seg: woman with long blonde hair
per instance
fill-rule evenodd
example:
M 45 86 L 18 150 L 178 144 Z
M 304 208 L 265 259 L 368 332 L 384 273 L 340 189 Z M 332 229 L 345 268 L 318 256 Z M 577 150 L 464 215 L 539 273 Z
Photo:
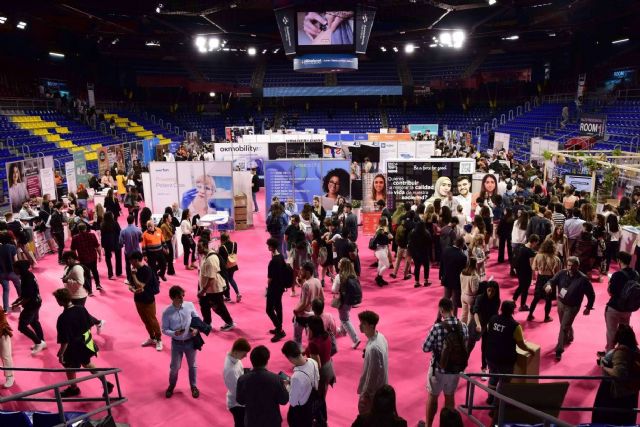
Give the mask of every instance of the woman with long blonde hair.
M 478 234 L 473 237 L 469 250 L 469 258 L 474 258 L 476 261 L 476 265 L 477 273 L 481 281 L 485 280 L 485 262 L 486 258 L 484 249 L 485 245 L 485 238 L 483 234 Z
M 332 292 L 335 296 L 340 298 L 340 305 L 338 306 L 339 318 L 341 322 L 341 327 L 338 332 L 338 334 L 348 334 L 353 343 L 352 348 L 357 348 L 360 343 L 360 340 L 353 325 L 350 321 L 349 313 L 352 307 L 345 301 L 345 289 L 349 280 L 359 281 L 358 280 L 352 261 L 347 258 L 342 258 L 338 264 L 339 274 L 335 279 L 332 288 Z
M 549 281 L 562 267 L 562 263 L 560 259 L 556 254 L 556 244 L 551 237 L 545 240 L 541 245 L 536 255 L 533 260 L 532 268 L 537 276 L 535 284 L 534 297 L 529 310 L 528 321 L 532 321 L 534 318 L 533 314 L 539 301 L 545 299 L 545 315 L 544 322 L 551 322 L 550 313 L 553 299 L 555 299 L 555 289 L 548 293 L 543 289 Z

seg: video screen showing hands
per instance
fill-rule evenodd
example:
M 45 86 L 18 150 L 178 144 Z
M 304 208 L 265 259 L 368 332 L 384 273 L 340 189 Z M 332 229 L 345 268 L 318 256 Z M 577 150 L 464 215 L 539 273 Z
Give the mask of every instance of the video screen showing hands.
M 298 12 L 298 45 L 305 46 L 340 45 L 354 45 L 354 11 L 337 11 L 315 12 L 307 11 L 309 12 Z

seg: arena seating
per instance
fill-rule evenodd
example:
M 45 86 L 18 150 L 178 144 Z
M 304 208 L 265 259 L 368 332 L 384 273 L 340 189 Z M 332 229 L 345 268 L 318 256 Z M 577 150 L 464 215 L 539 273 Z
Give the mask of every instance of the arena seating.
M 475 132 L 476 126 L 481 126 L 493 116 L 492 109 L 481 107 L 473 109 L 467 113 L 460 110 L 446 110 L 442 112 L 436 112 L 422 108 L 415 107 L 404 110 L 401 108 L 387 108 L 388 122 L 389 127 L 400 129 L 405 125 L 410 124 L 439 124 L 441 130 L 445 124 L 448 129 Z
M 149 120 L 143 118 L 143 116 L 132 112 L 121 112 L 119 113 L 110 113 L 104 114 L 105 119 L 108 123 L 113 117 L 116 125 L 116 135 L 123 140 L 138 140 L 152 138 L 158 138 L 161 144 L 168 144 L 174 140 L 178 142 L 182 140 L 181 136 L 176 134 Z
M 299 130 L 303 130 L 307 128 L 317 129 L 322 128 L 331 133 L 337 133 L 343 130 L 348 130 L 352 132 L 379 132 L 382 125 L 381 122 L 380 111 L 376 108 L 360 108 L 357 112 L 352 108 L 333 108 L 329 111 L 325 110 L 310 110 L 308 113 L 303 110 L 293 109 L 286 112 L 288 118 L 291 126 Z

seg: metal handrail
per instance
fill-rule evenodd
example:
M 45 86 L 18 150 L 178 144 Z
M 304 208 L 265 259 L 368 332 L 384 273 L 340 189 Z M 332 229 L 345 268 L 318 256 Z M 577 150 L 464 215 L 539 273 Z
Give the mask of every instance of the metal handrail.
M 0 404 L 13 401 L 44 402 L 56 402 L 61 422 L 54 427 L 65 427 L 86 419 L 92 416 L 105 411 L 110 415 L 113 407 L 121 405 L 129 400 L 122 396 L 118 373 L 123 371 L 119 368 L 71 368 L 65 369 L 43 368 L 22 368 L 14 367 L 10 368 L 0 367 L 0 371 L 10 370 L 17 371 L 40 372 L 97 372 L 90 375 L 60 382 L 28 390 L 4 397 L 0 397 Z M 107 375 L 115 375 L 115 387 L 117 391 L 117 398 L 112 400 L 108 393 L 105 393 L 102 398 L 62 398 L 60 390 L 61 388 L 98 378 L 101 382 L 103 386 L 103 390 L 107 392 Z M 65 420 L 63 402 L 93 402 L 96 401 L 104 401 L 106 405 L 68 420 Z M 42 398 L 28 397 L 54 389 L 55 398 Z
M 514 119 L 514 110 L 512 109 L 511 108 L 508 112 L 508 120 L 511 121 Z

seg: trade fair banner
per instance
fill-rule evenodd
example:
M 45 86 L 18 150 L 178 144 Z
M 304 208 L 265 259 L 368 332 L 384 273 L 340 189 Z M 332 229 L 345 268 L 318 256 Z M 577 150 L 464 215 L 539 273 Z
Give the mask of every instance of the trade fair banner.
M 435 140 L 437 139 L 439 127 L 438 124 L 408 124 L 409 132 L 410 136 L 411 134 L 411 139 L 416 140 Z
M 434 158 L 427 161 L 423 160 L 416 160 L 394 159 L 386 162 L 387 184 L 387 208 L 393 211 L 399 203 L 413 202 L 414 197 L 418 196 L 428 204 L 432 204 L 435 198 L 445 198 L 450 190 L 454 196 L 458 196 L 457 182 L 465 178 L 468 182 L 475 169 L 475 163 L 474 159 L 458 158 Z M 462 196 L 470 196 L 468 188 Z
M 162 214 L 167 206 L 171 206 L 174 202 L 178 200 L 177 173 L 174 162 L 154 162 L 149 163 L 149 169 L 152 197 L 152 212 L 156 214 Z
M 531 160 L 536 160 L 540 161 L 543 159 L 543 155 L 545 151 L 556 151 L 559 149 L 559 145 L 558 141 L 548 140 L 539 137 L 531 138 Z
M 88 181 L 86 160 L 84 151 L 73 152 L 73 160 L 75 165 L 75 169 L 76 183 L 78 185 L 82 184 L 86 189 L 88 186 Z
M 213 144 L 215 161 L 228 161 L 232 162 L 233 170 L 238 171 L 246 171 L 255 167 L 259 176 L 264 176 L 264 163 L 269 157 L 268 143 L 264 142 L 240 142 L 233 144 L 224 142 Z
M 363 173 L 361 184 L 362 186 L 362 212 L 371 212 L 376 210 L 376 202 L 379 200 L 384 200 L 386 204 L 387 196 L 387 178 L 385 174 L 379 173 Z M 356 184 L 352 181 L 352 187 Z
M 109 160 L 109 156 L 108 147 L 101 147 L 97 150 L 98 168 L 98 172 L 99 174 L 98 179 L 100 180 L 107 170 L 110 170 L 111 165 Z
M 77 188 L 77 181 L 75 167 L 75 161 L 70 161 L 65 163 L 65 174 L 67 186 L 67 191 L 76 193 Z
M 506 133 L 496 132 L 494 134 L 494 143 L 492 148 L 495 152 L 499 151 L 503 149 L 508 152 L 509 148 L 510 134 Z
M 158 138 L 150 138 L 142 141 L 142 147 L 143 145 L 142 154 L 142 165 L 148 165 L 150 162 L 155 160 L 156 151 L 156 147 L 159 143 Z
M 123 149 L 124 167 L 125 174 L 132 170 L 133 166 L 132 157 L 132 145 L 134 145 L 134 150 L 135 148 L 135 143 L 126 143 L 122 145 Z
M 39 179 L 40 177 L 42 195 L 48 194 L 51 200 L 57 200 L 56 188 L 53 169 L 45 167 L 39 170 Z
M 323 205 L 326 210 L 331 210 L 339 196 L 349 200 L 351 196 L 350 187 L 350 162 L 346 160 L 312 159 L 291 159 L 287 160 L 270 160 L 266 162 L 265 169 L 266 206 L 267 211 L 273 197 L 276 196 L 283 202 L 292 197 L 300 210 L 305 203 L 312 204 L 313 196 L 320 196 Z
M 24 172 L 28 196 L 31 197 L 38 197 L 42 196 L 41 187 L 41 183 L 40 179 L 39 170 L 43 167 L 43 163 L 41 159 L 35 158 L 37 159 L 32 159 L 24 160 Z
M 381 215 L 381 210 L 376 212 L 363 212 L 361 213 L 363 229 L 363 234 L 367 236 L 371 236 L 375 235 Z
M 6 166 L 6 173 L 8 184 L 9 202 L 13 213 L 19 212 L 23 203 L 27 201 L 32 197 L 39 197 L 43 194 L 42 187 L 42 182 L 40 178 L 40 170 L 45 168 L 45 164 L 53 164 L 51 156 L 47 156 L 7 163 Z M 56 186 L 52 177 L 49 184 Z M 53 197 L 55 194 L 55 188 L 53 192 L 48 191 Z
M 110 168 L 114 163 L 117 164 L 119 170 L 126 171 L 125 166 L 124 152 L 123 145 L 117 144 L 119 145 L 113 145 L 108 147 L 108 157 L 110 164 Z
M 245 135 L 252 135 L 255 133 L 254 126 L 232 126 L 228 127 L 225 127 L 225 139 L 229 142 L 238 142 L 239 138 Z
M 591 114 L 583 113 L 580 117 L 579 131 L 581 135 L 595 136 L 596 137 L 603 138 L 606 130 L 606 124 L 607 116 L 603 115 Z
M 234 230 L 234 197 L 233 174 L 233 164 L 229 161 L 215 161 L 213 162 L 204 162 L 204 169 L 207 180 L 205 187 L 205 191 L 209 191 L 208 185 L 214 184 L 211 193 L 207 193 L 208 201 L 209 213 L 215 213 L 225 211 L 229 213 L 229 221 L 225 224 L 218 224 L 218 230 Z M 196 186 L 199 192 L 200 188 Z

